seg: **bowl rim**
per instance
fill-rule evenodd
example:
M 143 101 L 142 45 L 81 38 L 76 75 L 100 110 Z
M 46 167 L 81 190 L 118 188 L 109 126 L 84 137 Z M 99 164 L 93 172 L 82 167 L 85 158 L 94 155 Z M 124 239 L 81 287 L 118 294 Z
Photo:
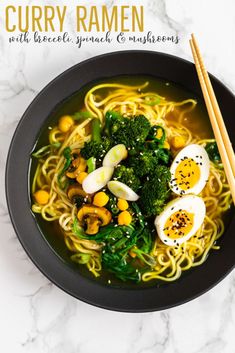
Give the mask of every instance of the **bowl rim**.
M 35 240 L 30 240 L 34 242 L 29 246 L 29 241 L 23 233 L 19 224 L 19 220 L 16 216 L 14 198 L 11 189 L 12 185 L 11 176 L 12 163 L 16 140 L 19 134 L 22 134 L 21 129 L 31 112 L 48 90 L 73 72 L 87 65 L 91 65 L 98 61 L 105 59 L 110 59 L 116 56 L 143 55 L 167 58 L 167 59 L 180 62 L 184 65 L 194 67 L 193 63 L 177 56 L 161 52 L 145 50 L 126 50 L 122 51 L 116 51 L 95 56 L 74 65 L 57 76 L 46 85 L 36 96 L 30 104 L 22 116 L 16 128 L 11 141 L 8 152 L 5 173 L 5 183 L 6 197 L 9 214 L 16 234 L 24 249 L 31 260 L 48 279 L 64 291 L 82 301 L 102 308 L 116 311 L 129 312 L 146 312 L 167 309 L 187 302 L 195 298 L 208 291 L 222 280 L 235 266 L 235 257 L 230 255 L 224 265 L 223 271 L 205 286 L 200 286 L 194 293 L 189 291 L 182 299 L 177 298 L 175 301 L 162 304 L 144 303 L 145 296 L 150 300 L 152 296 L 156 295 L 156 291 L 161 289 L 156 287 L 140 289 L 127 289 L 110 287 L 101 285 L 97 282 L 91 281 L 81 276 L 76 271 L 76 276 L 74 276 L 75 272 L 63 262 L 61 258 L 53 253 L 43 237 L 40 238 L 45 244 L 40 244 L 41 251 L 45 249 L 45 245 L 48 249 L 47 254 L 52 256 L 52 258 L 46 259 L 48 267 L 40 260 L 40 254 L 35 256 L 36 247 L 32 252 Z M 235 96 L 222 82 L 210 74 L 211 81 L 219 86 L 223 91 L 233 99 L 235 104 Z M 173 287 L 177 288 L 183 284 L 181 278 L 175 282 L 176 286 L 172 286 L 172 290 L 165 291 L 174 296 Z M 73 281 L 78 276 L 80 286 L 70 283 L 68 286 L 68 279 Z M 107 296 L 115 297 L 115 304 Z M 96 293 L 92 296 L 90 292 L 95 289 Z M 27 156 L 28 166 L 30 161 L 30 156 Z M 28 213 L 33 217 L 30 208 Z M 233 232 L 230 224 L 229 232 Z M 132 302 L 135 297 L 137 304 Z M 232 222 L 235 226 L 235 216 Z M 45 122 L 46 118 L 41 124 L 42 126 Z M 57 268 L 55 275 L 55 264 Z M 170 288 L 169 286 L 164 288 Z

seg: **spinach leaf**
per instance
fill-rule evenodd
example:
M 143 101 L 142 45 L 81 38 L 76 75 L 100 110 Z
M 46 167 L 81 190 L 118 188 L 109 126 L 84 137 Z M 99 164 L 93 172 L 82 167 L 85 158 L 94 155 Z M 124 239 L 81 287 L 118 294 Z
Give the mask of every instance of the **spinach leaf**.
M 221 159 L 218 148 L 216 141 L 207 143 L 205 149 L 208 154 L 209 158 L 213 163 L 217 164 L 221 163 Z
M 66 147 L 63 152 L 63 155 L 65 159 L 64 167 L 63 168 L 59 174 L 57 179 L 60 186 L 63 190 L 66 186 L 66 183 L 62 185 L 61 180 L 61 179 L 64 175 L 66 171 L 69 167 L 72 161 L 72 156 L 70 147 Z

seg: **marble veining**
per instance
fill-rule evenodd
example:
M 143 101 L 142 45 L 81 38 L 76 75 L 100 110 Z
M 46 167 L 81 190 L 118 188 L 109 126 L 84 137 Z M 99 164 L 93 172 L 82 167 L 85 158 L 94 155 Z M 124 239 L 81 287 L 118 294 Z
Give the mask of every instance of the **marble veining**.
M 7 34 L 1 30 L 0 37 L 0 223 L 1 235 L 0 258 L 0 312 L 1 352 L 32 353 L 89 353 L 93 352 L 132 353 L 235 353 L 235 275 L 234 271 L 212 290 L 200 297 L 181 306 L 160 312 L 141 314 L 133 314 L 113 312 L 90 306 L 69 296 L 54 285 L 40 273 L 25 253 L 14 232 L 7 210 L 4 187 L 4 172 L 8 148 L 17 123 L 25 110 L 35 96 L 49 81 L 69 67 L 92 56 L 111 51 L 130 49 L 146 49 L 167 52 L 192 61 L 188 41 L 191 31 L 196 33 L 209 71 L 214 74 L 235 93 L 235 73 L 234 66 L 235 44 L 235 4 L 233 0 L 227 0 L 222 6 L 219 0 L 198 1 L 192 0 L 158 0 L 136 1 L 130 0 L 127 5 L 145 5 L 146 30 L 159 35 L 177 35 L 180 39 L 179 44 L 163 43 L 153 45 L 105 43 L 98 45 L 85 45 L 80 49 L 73 45 L 45 44 L 39 46 L 33 43 L 9 44 Z M 78 3 L 73 0 L 69 2 L 61 1 L 59 5 L 67 5 L 66 31 L 75 36 L 75 22 L 73 9 Z M 128 2 L 113 0 L 97 0 L 93 2 L 98 6 L 105 4 L 109 7 Z M 0 3 L 0 13 L 9 2 L 4 0 Z M 30 0 L 20 3 L 32 5 L 36 2 Z M 0 16 L 0 27 L 4 26 L 2 17 Z M 55 6 L 55 0 L 46 2 Z M 89 5 L 90 1 L 83 1 L 82 4 Z M 40 0 L 36 3 L 43 5 L 44 1 Z

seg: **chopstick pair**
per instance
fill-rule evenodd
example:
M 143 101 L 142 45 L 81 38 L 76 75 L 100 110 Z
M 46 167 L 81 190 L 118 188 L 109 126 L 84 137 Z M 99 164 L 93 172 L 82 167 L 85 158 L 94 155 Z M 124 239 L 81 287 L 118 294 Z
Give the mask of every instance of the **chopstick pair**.
M 209 76 L 207 72 L 196 40 L 194 34 L 191 35 L 190 43 L 195 65 L 205 102 L 213 131 L 221 158 L 232 196 L 233 201 L 235 206 L 235 157 L 232 145 L 228 135 L 218 103 L 210 80 Z

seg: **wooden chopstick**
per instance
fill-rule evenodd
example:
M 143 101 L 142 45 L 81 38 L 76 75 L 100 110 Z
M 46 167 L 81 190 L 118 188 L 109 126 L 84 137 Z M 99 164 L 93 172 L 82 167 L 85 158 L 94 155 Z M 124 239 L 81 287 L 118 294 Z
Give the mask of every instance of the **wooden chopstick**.
M 192 40 L 197 56 L 202 73 L 205 82 L 207 87 L 208 93 L 209 94 L 213 109 L 215 113 L 217 122 L 219 127 L 222 138 L 224 143 L 233 173 L 233 174 L 235 178 L 235 157 L 232 145 L 230 141 L 228 133 L 218 104 L 212 85 L 208 74 L 203 61 L 196 39 L 194 34 L 192 34 Z
M 212 100 L 207 87 L 200 64 L 194 44 L 193 40 L 190 40 L 190 44 L 199 80 L 204 98 L 208 113 L 217 144 L 226 175 L 231 191 L 233 201 L 235 206 L 235 179 L 232 168 L 230 164 L 233 163 L 233 157 L 231 161 L 230 160 L 229 155 L 225 146 L 231 145 L 231 141 L 224 136 L 227 136 L 223 133 L 223 129 L 220 133 L 219 123 L 218 125 L 216 112 L 213 107 Z M 213 90 L 212 85 L 211 88 Z M 234 158 L 234 152 L 233 155 Z M 202 62 L 202 57 L 201 60 Z M 224 127 L 226 130 L 225 126 Z

